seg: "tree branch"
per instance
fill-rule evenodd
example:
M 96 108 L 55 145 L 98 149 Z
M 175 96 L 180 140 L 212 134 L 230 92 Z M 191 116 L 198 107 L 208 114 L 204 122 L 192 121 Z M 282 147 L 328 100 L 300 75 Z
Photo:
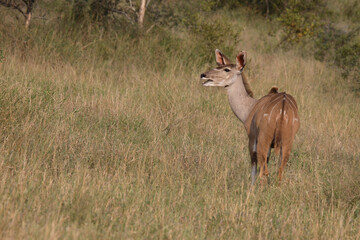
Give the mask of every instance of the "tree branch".
M 129 21 L 130 23 L 134 25 L 135 23 L 133 19 L 124 11 L 112 8 L 109 8 L 105 7 L 103 8 L 114 13 L 121 14 L 125 16 Z
M 141 0 L 141 3 L 139 11 L 138 21 L 138 25 L 141 30 L 143 28 L 143 24 L 146 8 L 146 0 Z
M 5 2 L 1 0 L 0 1 L 0 5 L 4 6 L 5 7 L 14 9 L 19 11 L 24 17 L 26 19 L 27 17 L 23 10 L 21 9 L 19 4 L 13 4 Z

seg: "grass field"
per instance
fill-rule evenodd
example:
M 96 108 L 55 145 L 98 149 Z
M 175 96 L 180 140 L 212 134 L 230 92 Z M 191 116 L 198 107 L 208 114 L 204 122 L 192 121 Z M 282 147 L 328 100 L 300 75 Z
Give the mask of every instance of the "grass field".
M 171 38 L 155 32 L 136 39 L 113 32 L 99 34 L 90 29 L 79 31 L 51 31 L 44 27 L 34 27 L 27 32 L 5 30 L 6 26 L 1 26 L 4 61 L 0 64 L 0 239 L 360 239 L 360 101 L 347 86 L 339 71 L 296 50 L 285 51 L 272 49 L 274 39 L 264 31 L 271 24 L 260 20 L 239 18 L 233 25 L 242 29 L 240 42 L 232 52 L 224 52 L 233 59 L 242 48 L 248 51 L 248 64 L 246 70 L 256 97 L 261 97 L 274 85 L 294 96 L 298 102 L 301 125 L 281 184 L 277 185 L 277 159 L 272 157 L 270 163 L 270 185 L 250 187 L 250 160 L 245 129 L 232 113 L 224 89 L 202 88 L 199 74 L 216 65 L 214 59 L 211 64 L 197 54 L 198 43 L 183 32 Z M 213 49 L 209 49 L 209 56 L 213 57 Z

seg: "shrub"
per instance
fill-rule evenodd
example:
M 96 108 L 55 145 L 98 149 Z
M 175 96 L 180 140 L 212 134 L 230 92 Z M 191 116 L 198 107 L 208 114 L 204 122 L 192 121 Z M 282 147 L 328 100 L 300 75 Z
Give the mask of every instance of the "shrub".
M 330 24 L 323 28 L 323 30 L 316 36 L 315 49 L 316 47 L 315 56 L 316 60 L 326 61 L 337 66 L 341 68 L 341 70 L 343 77 L 349 79 L 354 90 L 360 91 L 360 62 L 359 58 L 360 54 L 360 39 L 356 36 L 358 36 L 360 32 L 360 28 L 356 28 L 352 30 L 347 32 L 336 28 Z
M 280 22 L 280 29 L 283 30 L 284 35 L 282 39 L 281 43 L 298 43 L 306 39 L 313 37 L 317 32 L 322 23 L 320 19 L 327 14 L 326 4 L 324 0 L 306 0 L 302 1 L 294 0 L 246 0 L 241 2 L 253 9 L 270 18 L 271 19 L 276 19 L 279 24 Z
M 340 48 L 339 49 L 336 53 L 336 59 L 338 59 L 339 66 L 342 68 L 342 73 L 343 77 L 348 78 L 351 82 L 352 87 L 355 91 L 360 92 L 360 62 L 359 58 L 360 54 L 360 41 L 358 41 L 358 42 L 346 44 Z
M 279 17 L 277 19 L 281 24 L 284 32 L 283 41 L 290 43 L 297 43 L 307 38 L 310 38 L 317 34 L 322 24 L 321 17 L 326 14 L 326 9 L 325 5 L 322 0 L 308 0 L 306 1 L 289 1 L 285 6 Z
M 354 1 L 354 2 L 346 4 L 344 7 L 344 15 L 350 20 L 355 23 L 359 23 L 360 21 L 360 5 L 359 1 Z
M 217 48 L 223 49 L 223 51 L 230 52 L 234 51 L 233 47 L 239 43 L 241 30 L 239 29 L 233 29 L 229 24 L 224 21 L 216 20 L 209 21 L 204 15 L 196 14 L 191 16 L 184 20 L 185 25 L 194 36 L 198 43 L 199 43 L 198 52 L 202 57 L 209 58 L 206 60 L 211 61 L 213 60 L 213 55 L 209 54 L 209 51 L 213 51 Z
M 58 0 L 60 4 L 59 6 L 59 10 L 62 14 L 64 20 L 71 22 L 77 25 L 90 25 L 95 23 L 102 26 L 107 27 L 121 26 L 127 29 L 131 26 L 136 25 L 137 19 L 137 5 L 132 5 L 127 2 L 128 1 L 116 0 Z
M 285 10 L 278 19 L 283 26 L 283 30 L 285 34 L 283 41 L 285 40 L 290 43 L 300 42 L 303 38 L 308 37 L 312 37 L 317 30 L 318 24 L 318 18 L 314 15 L 305 15 L 296 8 L 291 8 Z
M 4 59 L 3 50 L 0 50 L 0 63 L 2 63 Z

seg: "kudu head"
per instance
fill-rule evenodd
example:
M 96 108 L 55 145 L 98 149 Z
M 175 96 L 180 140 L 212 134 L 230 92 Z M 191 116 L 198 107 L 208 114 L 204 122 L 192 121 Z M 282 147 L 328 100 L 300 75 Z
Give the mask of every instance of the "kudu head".
M 246 64 L 246 52 L 242 51 L 237 55 L 236 60 L 236 64 L 232 64 L 230 61 L 220 50 L 216 49 L 215 52 L 216 62 L 219 66 L 206 72 L 201 74 L 200 78 L 205 81 L 203 82 L 203 86 L 208 86 L 225 87 L 229 86 L 235 82 L 238 77 L 240 77 L 243 70 Z

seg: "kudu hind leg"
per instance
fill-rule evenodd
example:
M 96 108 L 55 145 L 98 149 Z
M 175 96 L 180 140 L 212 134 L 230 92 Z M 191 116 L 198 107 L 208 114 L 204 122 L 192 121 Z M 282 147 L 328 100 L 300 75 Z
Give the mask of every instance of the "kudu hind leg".
M 269 147 L 270 149 L 270 144 L 258 144 L 257 153 L 257 157 L 260 169 L 259 176 L 259 177 L 263 183 L 266 183 L 267 181 L 267 177 L 269 174 L 267 161 L 268 151 Z
M 288 161 L 290 156 L 291 146 L 289 147 L 281 147 L 280 155 L 279 166 L 280 164 L 278 178 L 279 178 L 279 182 L 282 181 L 283 173 L 285 167 Z
M 270 159 L 271 153 L 271 146 L 268 151 L 267 158 L 267 164 L 268 164 Z
M 266 158 L 266 154 L 259 154 L 258 152 L 257 156 L 259 164 L 260 171 L 259 173 L 259 177 L 262 183 L 267 183 L 267 177 L 269 174 L 267 166 Z

